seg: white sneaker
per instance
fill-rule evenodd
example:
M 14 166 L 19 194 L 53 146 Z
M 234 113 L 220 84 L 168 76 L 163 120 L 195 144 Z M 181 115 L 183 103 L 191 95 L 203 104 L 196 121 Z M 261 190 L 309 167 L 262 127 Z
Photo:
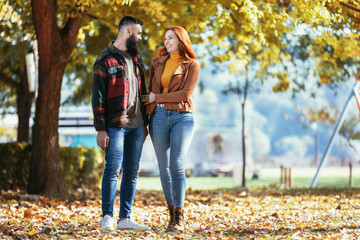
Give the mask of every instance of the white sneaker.
M 114 229 L 114 221 L 113 217 L 112 217 L 109 215 L 105 215 L 101 220 L 101 230 L 104 231 L 109 230 L 113 231 Z
M 117 225 L 117 229 L 134 229 L 147 231 L 151 229 L 148 227 L 137 223 L 130 218 L 127 218 L 120 221 L 118 221 Z

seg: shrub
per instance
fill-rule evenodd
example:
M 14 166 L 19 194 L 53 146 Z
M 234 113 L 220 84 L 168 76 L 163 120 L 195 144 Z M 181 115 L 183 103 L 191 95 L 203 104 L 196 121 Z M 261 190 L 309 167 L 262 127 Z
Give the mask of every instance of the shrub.
M 97 188 L 102 176 L 103 169 L 104 165 L 103 160 L 105 155 L 100 150 L 94 149 L 88 149 L 85 147 L 78 147 L 74 148 L 70 147 L 62 147 L 60 150 L 60 154 L 61 158 L 60 162 L 63 175 L 63 178 L 67 188 Z
M 0 188 L 5 190 L 10 189 L 15 189 L 17 188 L 22 189 L 26 189 L 30 169 L 31 157 L 31 146 L 27 143 L 5 143 L 0 145 Z
M 67 188 L 70 189 L 83 188 L 94 189 L 99 187 L 99 185 L 104 167 L 104 152 L 97 149 L 88 149 L 85 147 L 60 147 L 60 166 L 62 170 L 63 179 Z M 27 186 L 30 169 L 31 159 L 31 145 L 27 143 L 5 143 L 0 145 L 0 189 L 6 190 L 19 188 L 17 189 L 25 190 Z

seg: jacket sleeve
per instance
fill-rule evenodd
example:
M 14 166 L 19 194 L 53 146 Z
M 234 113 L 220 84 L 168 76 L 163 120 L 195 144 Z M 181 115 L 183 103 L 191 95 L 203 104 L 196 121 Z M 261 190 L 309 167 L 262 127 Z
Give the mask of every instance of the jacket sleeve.
M 149 75 L 149 84 L 148 91 L 151 92 L 152 92 L 152 81 L 154 74 L 154 70 L 153 61 L 150 66 Z
M 144 94 L 146 91 L 147 93 L 146 84 L 144 70 L 144 66 L 140 57 L 139 58 L 139 59 L 141 67 L 141 92 L 139 93 Z M 143 117 L 144 123 L 144 124 L 146 127 L 149 123 L 149 119 L 147 115 L 146 114 L 146 106 L 144 106 L 140 98 L 141 112 Z
M 98 131 L 107 129 L 106 124 L 106 120 L 105 116 L 106 112 L 105 110 L 107 95 L 107 74 L 106 67 L 103 65 L 99 63 L 95 63 L 94 65 L 93 72 L 92 95 L 92 107 L 94 118 L 94 125 L 96 130 Z
M 145 93 L 147 91 L 146 86 L 145 73 L 145 69 L 142 61 L 139 55 L 139 62 L 141 70 L 140 74 L 141 80 L 141 94 Z
M 155 94 L 156 102 L 159 103 L 181 102 L 188 100 L 192 95 L 197 83 L 199 74 L 199 65 L 198 61 L 194 61 L 190 64 L 189 69 L 189 71 L 187 75 L 187 79 L 185 79 L 186 82 L 183 88 L 179 90 L 174 92 L 164 93 Z

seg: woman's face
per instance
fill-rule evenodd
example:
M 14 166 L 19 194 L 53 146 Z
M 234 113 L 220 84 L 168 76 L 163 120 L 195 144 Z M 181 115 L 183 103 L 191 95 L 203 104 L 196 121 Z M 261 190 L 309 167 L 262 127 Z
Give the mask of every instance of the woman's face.
M 164 42 L 164 44 L 166 48 L 168 53 L 172 54 L 174 53 L 178 53 L 179 51 L 179 45 L 180 43 L 178 38 L 173 30 L 168 30 L 165 35 Z

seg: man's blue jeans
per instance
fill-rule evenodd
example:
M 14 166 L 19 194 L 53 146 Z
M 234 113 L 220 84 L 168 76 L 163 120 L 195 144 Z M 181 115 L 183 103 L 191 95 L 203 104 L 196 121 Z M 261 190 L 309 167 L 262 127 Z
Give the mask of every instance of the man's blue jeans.
M 155 112 L 151 117 L 150 124 L 150 134 L 153 144 L 158 162 L 160 173 L 161 182 L 167 204 L 168 205 L 173 205 L 176 207 L 183 207 L 186 187 L 185 176 L 185 163 L 187 155 L 193 135 L 194 122 L 192 113 L 178 112 L 164 109 L 163 107 L 156 107 Z
M 120 190 L 120 207 L 119 218 L 130 217 L 131 209 L 135 193 L 138 176 L 139 164 L 143 145 L 144 129 L 143 125 L 138 128 L 133 129 L 129 128 L 108 128 L 109 142 L 109 146 L 105 153 L 105 159 L 106 163 L 102 181 L 102 206 L 103 216 L 108 215 L 113 216 L 113 205 L 116 193 L 118 176 L 122 168 L 122 178 Z

